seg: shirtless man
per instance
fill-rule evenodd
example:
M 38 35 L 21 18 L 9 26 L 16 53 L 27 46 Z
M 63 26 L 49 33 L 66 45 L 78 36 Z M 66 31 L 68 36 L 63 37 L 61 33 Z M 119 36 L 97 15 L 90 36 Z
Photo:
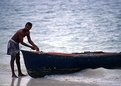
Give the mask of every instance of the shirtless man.
M 24 28 L 17 31 L 12 37 L 9 41 L 8 43 L 7 52 L 8 55 L 12 55 L 11 56 L 10 64 L 12 73 L 12 77 L 17 77 L 14 71 L 14 62 L 16 59 L 16 62 L 18 70 L 18 76 L 24 76 L 26 75 L 22 74 L 21 70 L 20 61 L 20 54 L 19 43 L 20 43 L 25 46 L 29 47 L 34 50 L 39 51 L 39 50 L 38 46 L 34 44 L 34 43 L 31 39 L 30 35 L 30 31 L 28 31 L 32 28 L 32 24 L 33 23 L 27 22 Z M 26 35 L 28 40 L 28 42 L 32 45 L 26 44 L 24 41 L 23 43 L 23 39 Z

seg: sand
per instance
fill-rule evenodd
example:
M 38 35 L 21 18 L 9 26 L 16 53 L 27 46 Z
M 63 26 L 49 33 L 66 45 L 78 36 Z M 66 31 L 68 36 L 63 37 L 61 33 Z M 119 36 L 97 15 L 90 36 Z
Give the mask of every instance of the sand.
M 38 78 L 34 79 L 36 78 L 31 78 L 26 72 L 24 69 L 24 74 L 28 75 L 24 77 L 13 78 L 11 77 L 11 73 L 10 69 L 8 65 L 0 65 L 0 86 L 98 86 L 98 85 L 91 83 L 93 84 L 81 83 L 77 82 L 63 81 L 56 80 L 48 79 L 46 77 L 40 78 Z M 17 70 L 15 70 L 16 72 L 17 75 Z

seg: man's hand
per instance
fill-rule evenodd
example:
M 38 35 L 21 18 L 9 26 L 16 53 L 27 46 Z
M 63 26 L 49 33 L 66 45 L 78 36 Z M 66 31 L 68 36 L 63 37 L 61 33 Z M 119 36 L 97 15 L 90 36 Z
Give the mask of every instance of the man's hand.
M 38 51 L 39 51 L 39 48 L 36 46 L 34 46 L 35 50 Z
M 33 50 L 35 50 L 35 47 L 33 46 L 29 47 Z
M 34 50 L 39 51 L 39 48 L 35 45 L 36 46 L 31 46 L 30 48 Z

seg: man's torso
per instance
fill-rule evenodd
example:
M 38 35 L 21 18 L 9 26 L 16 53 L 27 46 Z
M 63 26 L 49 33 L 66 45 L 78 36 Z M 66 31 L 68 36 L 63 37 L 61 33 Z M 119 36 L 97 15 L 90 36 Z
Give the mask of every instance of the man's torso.
M 22 39 L 29 34 L 29 31 L 24 31 L 24 29 L 21 29 L 19 30 L 13 35 L 11 39 L 13 39 L 15 42 L 20 43 L 20 36 Z

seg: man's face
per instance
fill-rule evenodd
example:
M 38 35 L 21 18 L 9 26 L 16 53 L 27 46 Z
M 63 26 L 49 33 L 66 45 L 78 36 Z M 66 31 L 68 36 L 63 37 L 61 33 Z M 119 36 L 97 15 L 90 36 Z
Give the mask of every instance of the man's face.
M 25 28 L 28 30 L 29 30 L 33 27 L 29 25 L 28 25 L 27 24 Z

